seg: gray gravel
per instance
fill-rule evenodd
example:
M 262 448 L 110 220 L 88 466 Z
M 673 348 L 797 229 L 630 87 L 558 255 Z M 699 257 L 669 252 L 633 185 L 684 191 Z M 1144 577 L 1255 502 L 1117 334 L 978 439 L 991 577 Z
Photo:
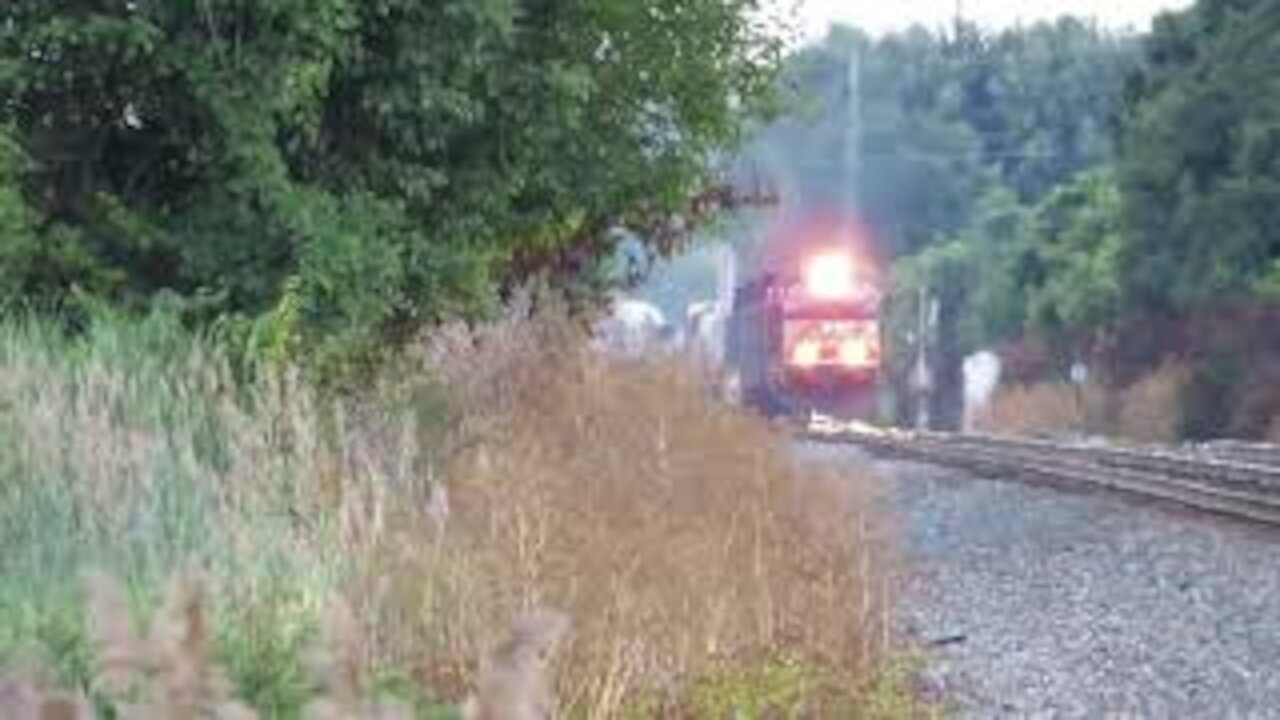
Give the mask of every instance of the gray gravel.
M 960 472 L 907 463 L 874 462 L 894 508 L 912 573 L 899 604 L 899 629 L 927 653 L 926 685 L 951 705 L 957 717 L 1168 718 L 1280 718 L 1280 533 L 1134 502 L 1111 495 L 1066 493 L 1048 488 L 978 479 Z M 858 452 L 838 447 L 807 450 L 836 462 L 872 462 Z

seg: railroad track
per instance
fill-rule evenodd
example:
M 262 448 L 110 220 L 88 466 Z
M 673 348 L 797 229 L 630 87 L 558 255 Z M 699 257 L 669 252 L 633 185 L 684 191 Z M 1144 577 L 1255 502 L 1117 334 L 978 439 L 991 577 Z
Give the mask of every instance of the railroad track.
M 1103 488 L 1145 498 L 1169 502 L 1194 509 L 1280 527 L 1280 447 L 1257 445 L 1202 446 L 1189 449 L 1138 447 L 981 434 L 967 434 L 879 429 L 856 423 L 845 424 L 821 416 L 813 418 L 803 432 L 810 440 L 857 445 L 876 453 L 965 469 L 984 475 L 1042 481 L 1084 488 Z
M 1280 445 L 1224 440 L 1204 443 L 1191 448 L 1192 451 L 1217 459 L 1240 461 L 1249 464 L 1280 466 Z

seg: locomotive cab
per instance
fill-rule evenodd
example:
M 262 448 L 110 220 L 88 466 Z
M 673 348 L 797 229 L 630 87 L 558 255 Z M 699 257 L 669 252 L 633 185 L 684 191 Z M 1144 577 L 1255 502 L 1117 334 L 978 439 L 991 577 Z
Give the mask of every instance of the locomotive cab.
M 769 414 L 805 415 L 814 412 L 852 419 L 870 419 L 875 407 L 881 360 L 881 339 L 879 317 L 880 294 L 875 282 L 862 271 L 852 253 L 830 250 L 814 253 L 786 275 L 768 274 L 738 292 L 730 321 L 727 354 L 743 388 L 743 399 Z

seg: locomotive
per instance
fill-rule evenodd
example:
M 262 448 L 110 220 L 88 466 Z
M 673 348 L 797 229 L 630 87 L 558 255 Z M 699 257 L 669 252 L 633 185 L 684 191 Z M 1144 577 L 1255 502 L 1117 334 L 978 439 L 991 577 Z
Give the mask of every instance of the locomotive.
M 739 401 L 769 416 L 803 417 L 815 413 L 848 420 L 874 421 L 878 403 L 882 358 L 881 315 L 882 293 L 871 264 L 845 243 L 815 244 L 737 288 L 726 323 L 724 360 L 736 385 Z

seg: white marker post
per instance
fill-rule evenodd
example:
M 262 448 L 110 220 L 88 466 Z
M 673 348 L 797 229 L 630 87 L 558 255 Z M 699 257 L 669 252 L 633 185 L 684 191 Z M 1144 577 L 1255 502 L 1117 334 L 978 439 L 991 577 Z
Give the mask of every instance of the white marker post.
M 1081 426 L 1080 430 L 1083 435 L 1088 436 L 1090 429 L 1084 401 L 1084 389 L 1089 377 L 1089 369 L 1083 362 L 1076 360 L 1070 368 L 1070 379 L 1075 389 L 1075 397 L 1077 413 L 1080 419 Z

